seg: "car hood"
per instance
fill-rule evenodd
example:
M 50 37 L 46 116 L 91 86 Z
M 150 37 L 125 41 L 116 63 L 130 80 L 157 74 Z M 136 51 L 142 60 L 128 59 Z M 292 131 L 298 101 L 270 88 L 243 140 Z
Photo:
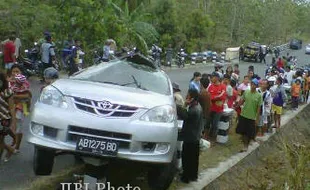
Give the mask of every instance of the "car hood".
M 60 79 L 51 84 L 60 91 L 60 92 L 66 96 L 76 97 L 94 100 L 97 101 L 110 101 L 111 103 L 115 103 L 125 105 L 132 106 L 149 109 L 150 108 L 162 105 L 173 105 L 173 96 L 159 94 L 154 92 L 142 90 L 137 88 L 127 87 L 114 85 L 95 82 L 77 80 L 67 79 Z

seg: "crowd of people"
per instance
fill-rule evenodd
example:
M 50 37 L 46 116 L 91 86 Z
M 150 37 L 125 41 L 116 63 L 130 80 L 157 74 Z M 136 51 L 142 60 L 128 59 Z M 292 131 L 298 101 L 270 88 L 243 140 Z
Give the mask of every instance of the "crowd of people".
M 1 43 L 4 55 L 5 72 L 0 72 L 0 159 L 5 149 L 7 154 L 3 157 L 5 162 L 9 161 L 11 156 L 20 152 L 20 148 L 23 136 L 23 126 L 25 119 L 29 114 L 31 105 L 32 95 L 29 82 L 22 72 L 22 70 L 16 62 L 20 56 L 21 43 L 19 38 L 17 38 L 13 32 L 9 38 Z M 42 73 L 45 83 L 43 86 L 48 85 L 59 77 L 59 73 L 51 62 L 53 58 L 49 55 L 53 54 L 51 48 L 51 37 L 47 34 L 46 40 L 42 45 L 42 58 L 44 65 L 45 63 Z M 5 138 L 8 134 L 12 139 L 11 144 L 6 144 Z
M 306 71 L 301 72 L 293 69 L 296 67 L 296 57 L 288 56 L 283 58 L 279 58 L 277 62 L 272 63 L 270 69 L 266 71 L 266 75 L 261 77 L 256 74 L 253 66 L 249 66 L 247 74 L 241 80 L 240 77 L 239 65 L 228 66 L 225 73 L 222 66 L 215 66 L 215 71 L 211 74 L 195 72 L 192 79 L 190 80 L 187 95 L 184 101 L 180 92 L 180 88 L 177 83 L 173 83 L 174 95 L 177 108 L 178 119 L 184 121 L 181 133 L 181 140 L 183 141 L 182 156 L 182 161 L 183 171 L 181 179 L 184 183 L 188 183 L 197 180 L 198 174 L 200 138 L 206 139 L 214 145 L 217 141 L 216 139 L 219 127 L 219 122 L 223 114 L 225 107 L 235 110 L 236 120 L 236 133 L 241 135 L 244 147 L 239 152 L 246 152 L 249 146 L 252 141 L 256 142 L 258 138 L 267 134 L 276 132 L 281 126 L 281 117 L 284 107 L 291 103 L 291 108 L 294 112 L 300 103 L 305 103 L 308 101 L 310 80 L 310 72 Z

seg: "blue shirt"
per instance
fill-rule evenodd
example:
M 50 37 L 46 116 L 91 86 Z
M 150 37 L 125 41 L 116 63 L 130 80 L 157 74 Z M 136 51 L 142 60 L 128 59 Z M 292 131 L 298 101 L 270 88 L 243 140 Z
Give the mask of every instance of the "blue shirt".
M 45 42 L 45 44 L 44 42 L 41 46 L 41 61 L 44 63 L 50 63 L 52 62 L 51 57 L 51 56 L 55 56 L 55 53 L 53 45 L 50 43 Z
M 193 81 L 190 82 L 189 89 L 196 89 L 200 94 L 201 87 L 200 89 L 200 84 L 199 80 L 198 82 L 193 80 Z

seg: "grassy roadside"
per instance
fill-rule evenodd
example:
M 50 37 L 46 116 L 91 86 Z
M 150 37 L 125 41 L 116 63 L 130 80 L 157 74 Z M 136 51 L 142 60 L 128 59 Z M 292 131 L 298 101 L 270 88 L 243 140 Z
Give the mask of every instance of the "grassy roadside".
M 26 189 L 26 190 L 54 190 L 59 186 L 61 182 L 64 182 L 71 181 L 73 174 L 83 172 L 85 168 L 85 165 L 79 165 L 60 172 L 55 174 L 56 175 L 40 177 L 36 180 L 30 184 L 30 187 Z

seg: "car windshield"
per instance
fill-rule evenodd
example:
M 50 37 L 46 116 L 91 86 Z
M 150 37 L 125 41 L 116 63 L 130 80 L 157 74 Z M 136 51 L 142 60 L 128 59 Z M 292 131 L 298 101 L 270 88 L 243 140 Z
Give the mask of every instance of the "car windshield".
M 247 49 L 254 50 L 258 50 L 259 48 L 255 46 L 247 46 Z
M 114 85 L 125 86 L 134 88 L 138 88 L 142 90 L 150 91 L 161 94 L 167 95 L 171 94 L 168 79 L 162 72 L 158 70 L 145 65 L 139 64 L 134 63 L 126 61 L 114 61 L 107 64 L 102 64 L 95 66 L 89 68 L 71 77 L 69 79 L 88 81 L 111 84 Z
M 299 43 L 299 40 L 294 39 L 290 42 L 293 43 Z

